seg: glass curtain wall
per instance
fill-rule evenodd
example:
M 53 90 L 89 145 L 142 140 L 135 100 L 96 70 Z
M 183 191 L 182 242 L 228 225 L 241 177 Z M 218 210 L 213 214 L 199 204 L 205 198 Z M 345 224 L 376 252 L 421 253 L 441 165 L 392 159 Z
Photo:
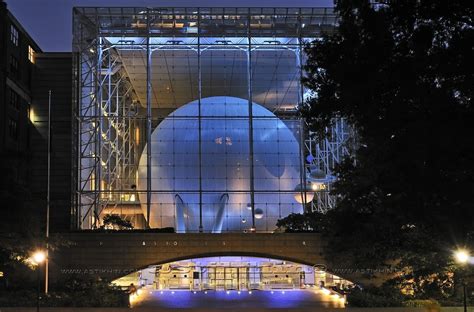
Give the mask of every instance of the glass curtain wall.
M 136 228 L 172 228 L 177 232 L 266 232 L 275 230 L 277 220 L 291 213 L 302 213 L 315 195 L 308 189 L 304 127 L 296 111 L 305 96 L 300 82 L 303 43 L 315 39 L 322 31 L 334 29 L 335 19 L 331 9 L 262 8 L 74 8 L 74 50 L 76 54 L 75 74 L 76 84 L 74 113 L 77 117 L 74 127 L 76 133 L 74 227 L 86 229 L 100 227 L 105 214 L 117 214 L 132 221 Z

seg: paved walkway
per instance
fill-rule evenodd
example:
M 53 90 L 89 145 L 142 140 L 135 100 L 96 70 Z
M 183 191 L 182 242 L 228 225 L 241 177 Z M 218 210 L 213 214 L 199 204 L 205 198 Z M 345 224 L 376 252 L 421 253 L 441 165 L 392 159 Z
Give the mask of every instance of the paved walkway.
M 188 290 L 162 291 L 141 289 L 138 295 L 131 298 L 132 307 L 137 308 L 151 307 L 165 309 L 197 309 L 195 310 L 208 309 L 237 310 L 242 311 L 255 308 L 260 309 L 312 309 L 320 307 L 329 308 L 343 308 L 345 304 L 343 300 L 333 295 L 328 295 L 319 290 L 293 290 L 257 291 L 243 291 L 239 292 L 235 290 L 229 291 L 209 291 L 193 292 Z

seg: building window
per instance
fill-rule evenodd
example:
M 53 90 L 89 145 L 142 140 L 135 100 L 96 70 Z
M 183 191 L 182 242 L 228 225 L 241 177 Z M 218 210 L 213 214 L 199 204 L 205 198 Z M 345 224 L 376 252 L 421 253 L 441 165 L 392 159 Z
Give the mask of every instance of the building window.
M 17 58 L 12 55 L 10 61 L 10 72 L 14 77 L 18 78 L 18 62 Z
M 17 28 L 13 25 L 11 25 L 10 38 L 12 43 L 16 46 L 18 46 L 19 42 L 19 33 Z
M 9 134 L 12 139 L 16 140 L 18 137 L 18 125 L 17 121 L 10 118 L 9 121 L 9 125 L 8 123 L 9 129 Z
M 35 58 L 34 60 L 35 54 L 35 53 L 34 49 L 30 46 L 28 46 L 28 58 L 31 63 L 35 63 Z
M 19 96 L 14 90 L 10 89 L 10 105 L 17 110 L 18 110 L 20 105 L 19 106 L 20 101 L 19 100 Z

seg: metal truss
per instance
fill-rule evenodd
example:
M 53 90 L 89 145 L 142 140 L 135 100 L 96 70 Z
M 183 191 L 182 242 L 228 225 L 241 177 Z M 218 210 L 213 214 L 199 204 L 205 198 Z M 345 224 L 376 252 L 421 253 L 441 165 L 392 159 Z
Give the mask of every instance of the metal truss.
M 134 141 L 134 131 L 138 126 L 138 122 L 135 117 L 137 108 L 137 99 L 117 51 L 111 47 L 100 37 L 91 41 L 88 45 L 81 47 L 82 52 L 78 54 L 77 67 L 78 71 L 77 76 L 80 80 L 80 87 L 76 95 L 77 99 L 76 113 L 76 134 L 78 138 L 76 153 L 77 157 L 77 181 L 78 193 L 76 199 L 76 215 L 75 226 L 82 228 L 98 228 L 102 210 L 115 206 L 123 200 L 123 192 L 115 192 L 115 190 L 131 190 L 136 180 L 138 165 L 138 154 L 139 142 Z
M 306 161 L 306 173 L 308 181 L 319 183 L 318 189 L 315 193 L 314 199 L 311 203 L 311 210 L 324 213 L 331 209 L 335 208 L 337 201 L 337 196 L 330 194 L 333 188 L 332 184 L 338 179 L 334 173 L 336 166 L 348 156 L 350 155 L 355 145 L 355 133 L 345 119 L 341 118 L 334 118 L 330 126 L 326 128 L 326 132 L 323 136 L 309 131 L 304 143 L 307 152 Z

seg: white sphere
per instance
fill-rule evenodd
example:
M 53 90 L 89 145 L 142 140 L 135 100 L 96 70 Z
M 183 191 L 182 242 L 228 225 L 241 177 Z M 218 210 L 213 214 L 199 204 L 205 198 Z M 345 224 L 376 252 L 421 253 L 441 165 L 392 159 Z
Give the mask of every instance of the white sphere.
M 151 187 L 152 191 L 149 223 L 151 227 L 175 227 L 178 232 L 197 232 L 199 228 L 199 190 L 201 185 L 202 195 L 203 227 L 206 232 L 215 230 L 220 208 L 225 203 L 224 221 L 216 230 L 244 230 L 242 219 L 252 220 L 251 211 L 246 208 L 250 200 L 249 124 L 249 100 L 220 96 L 201 99 L 201 172 L 199 166 L 199 103 L 194 101 L 177 109 L 161 122 L 151 134 Z M 253 118 L 254 182 L 254 204 L 259 205 L 268 204 L 264 222 L 256 225 L 258 231 L 273 230 L 277 220 L 293 212 L 298 213 L 303 211 L 302 205 L 297 203 L 294 198 L 294 187 L 301 181 L 299 169 L 300 154 L 299 145 L 293 133 L 286 124 L 265 108 L 253 102 L 252 107 Z M 146 217 L 147 202 L 146 189 L 147 155 L 145 146 L 139 162 L 138 191 L 143 212 Z M 182 201 L 185 213 L 177 214 L 176 203 Z
M 301 204 L 306 204 L 311 202 L 314 198 L 314 190 L 312 189 L 312 185 L 308 182 L 305 187 L 304 184 L 299 184 L 295 187 L 294 192 L 294 197 L 297 202 Z

